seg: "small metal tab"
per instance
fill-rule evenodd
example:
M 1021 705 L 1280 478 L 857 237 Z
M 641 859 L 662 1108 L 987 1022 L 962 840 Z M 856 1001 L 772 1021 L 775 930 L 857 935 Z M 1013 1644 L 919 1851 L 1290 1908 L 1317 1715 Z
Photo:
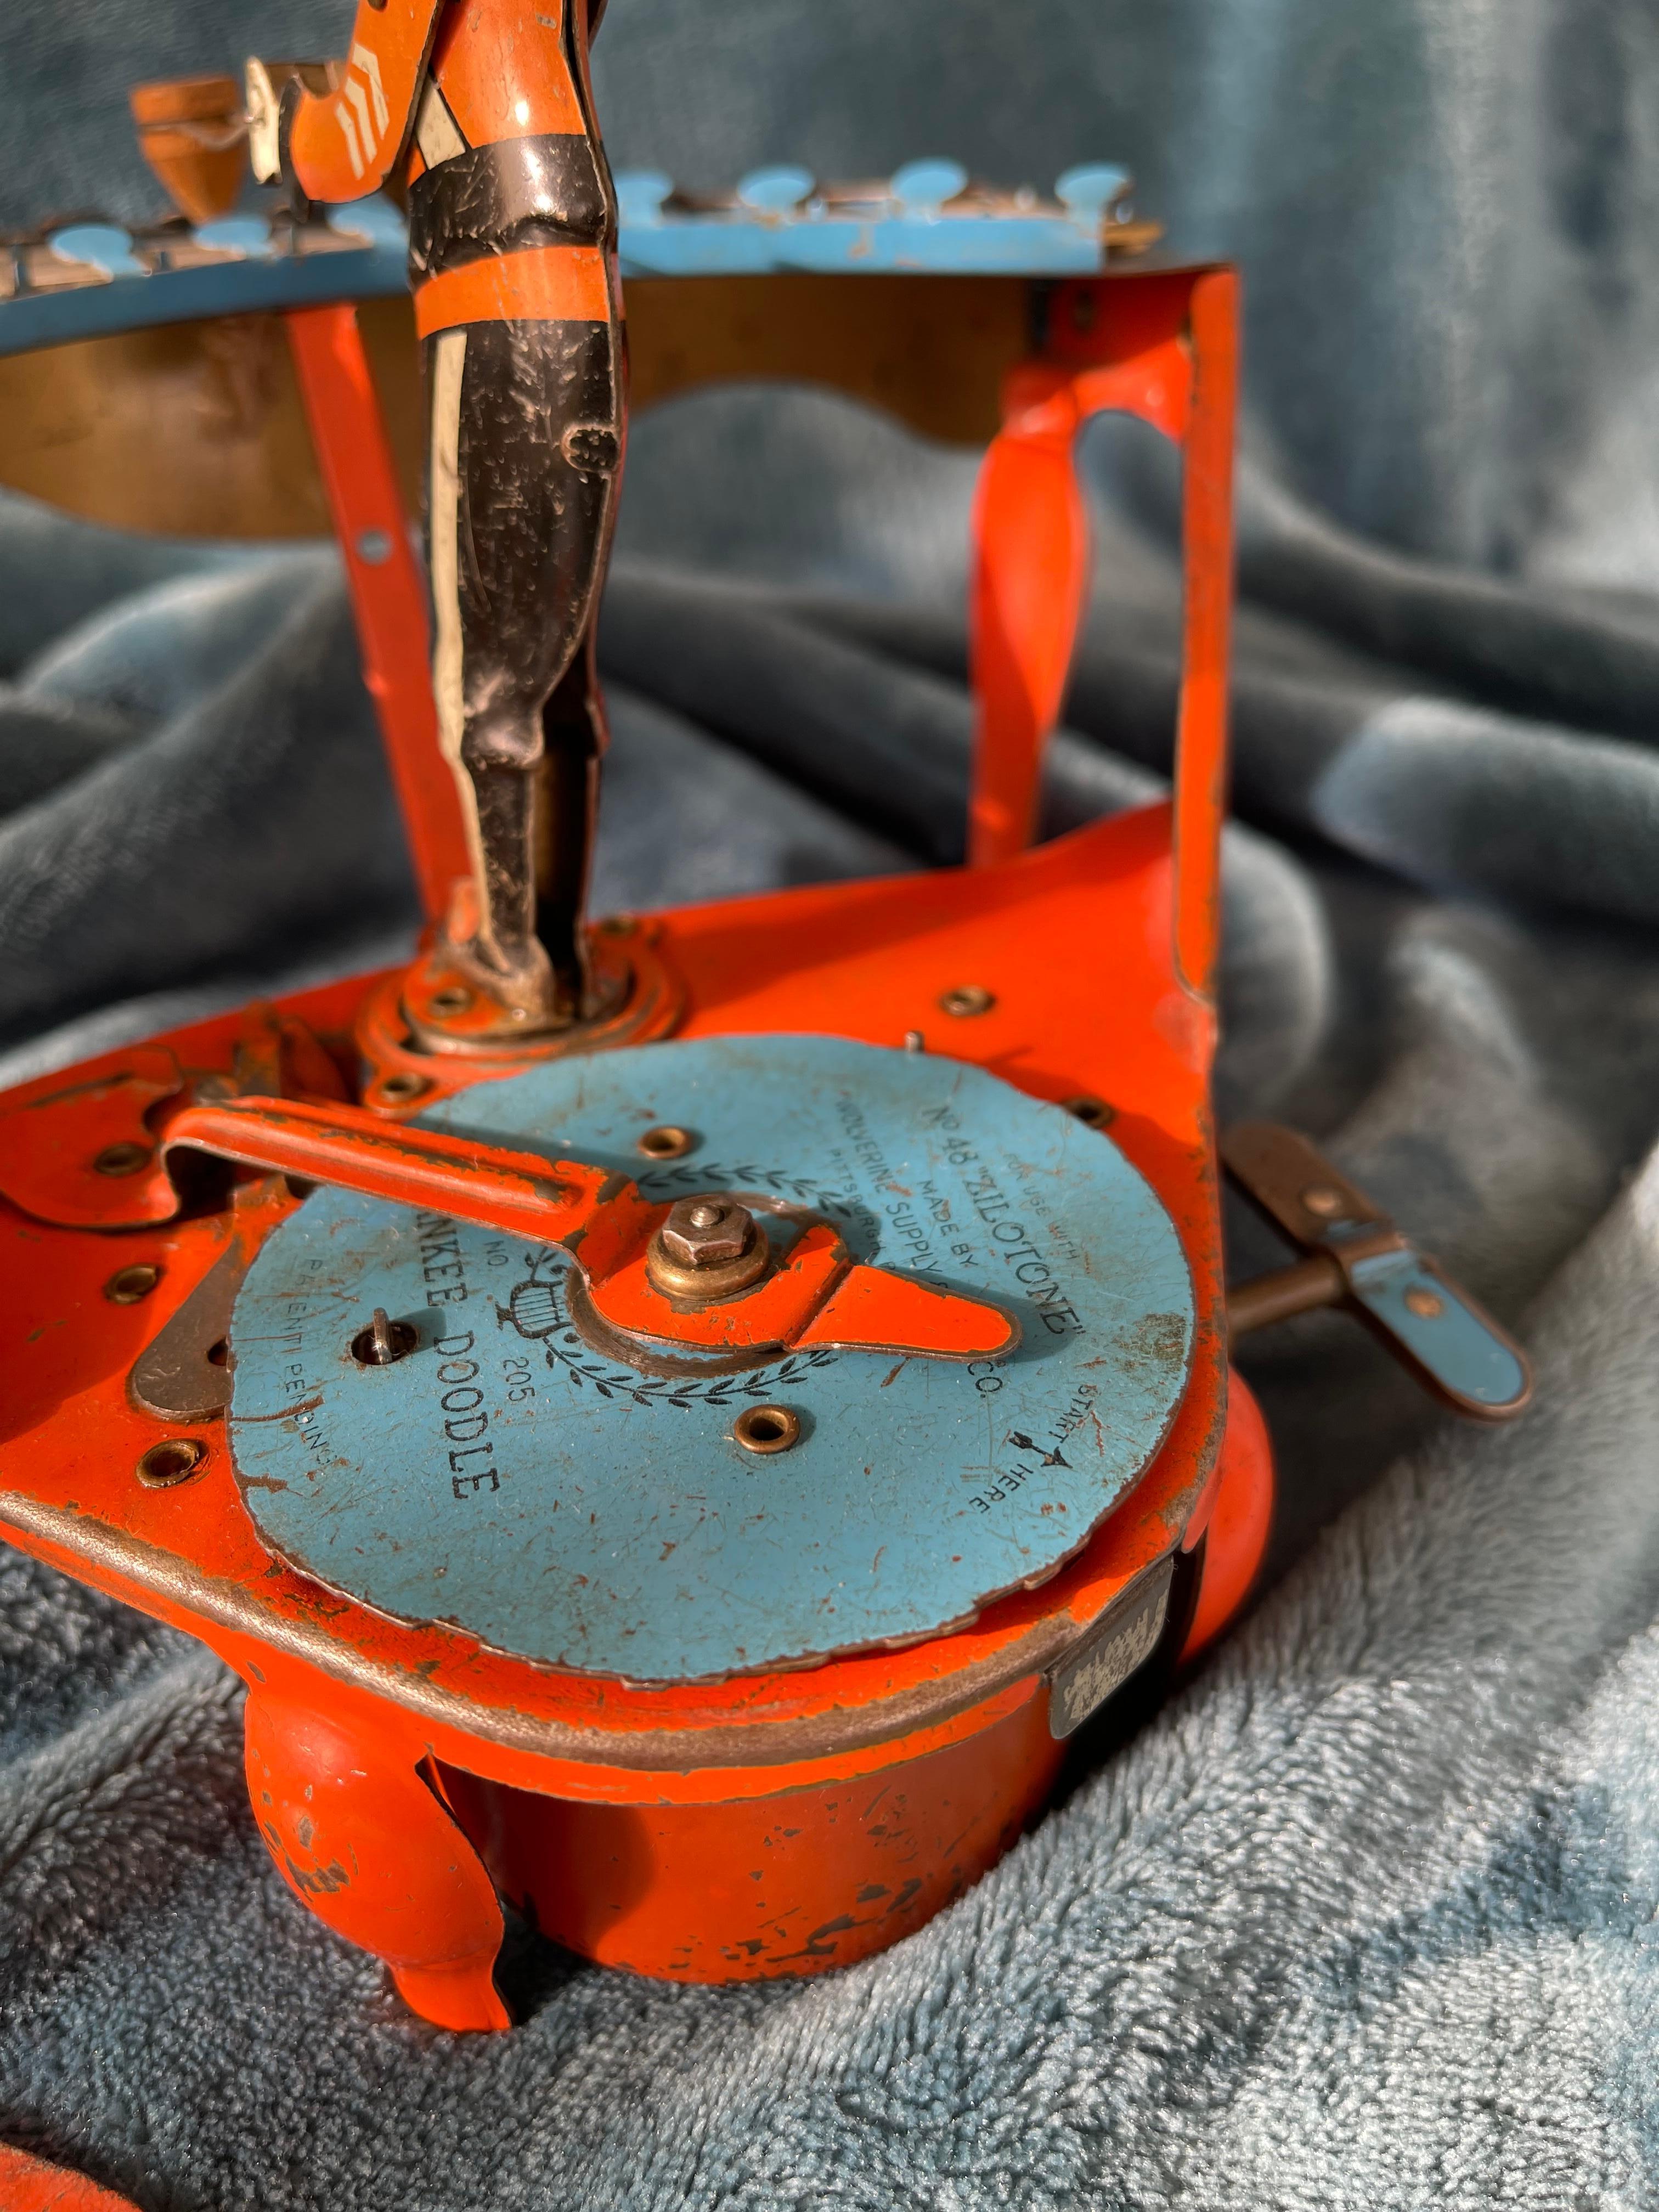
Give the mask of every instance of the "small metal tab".
M 136 1362 L 129 1378 L 129 1395 L 137 1407 L 162 1419 L 189 1423 L 222 1415 L 232 1396 L 232 1376 L 225 1345 L 234 1303 L 251 1261 L 240 1239 L 234 1241 Z
M 1049 1729 L 1056 1741 L 1069 1737 L 1152 1656 L 1164 1632 L 1175 1565 L 1172 1553 L 1127 1588 L 1085 1635 L 1049 1672 Z

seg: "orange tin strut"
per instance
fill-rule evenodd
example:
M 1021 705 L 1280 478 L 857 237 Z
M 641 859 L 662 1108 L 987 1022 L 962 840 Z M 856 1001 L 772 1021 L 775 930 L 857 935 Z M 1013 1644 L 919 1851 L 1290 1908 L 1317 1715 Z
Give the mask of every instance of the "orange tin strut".
M 586 91 L 584 18 L 489 0 L 361 10 L 346 67 L 252 70 L 255 155 L 302 203 L 370 190 L 404 166 L 432 412 L 433 674 L 380 425 L 347 308 L 294 315 L 295 344 L 432 931 L 416 963 L 188 1026 L 0 1097 L 0 1533 L 43 1559 L 198 1637 L 244 1679 L 251 1802 L 283 1880 L 333 1931 L 383 1960 L 416 2012 L 452 2029 L 508 2025 L 493 1978 L 505 1899 L 585 1956 L 652 1976 L 719 1981 L 825 1971 L 898 1941 L 979 1878 L 1044 1805 L 1073 1734 L 1127 1680 L 1198 1651 L 1244 1601 L 1268 1532 L 1272 1461 L 1259 1413 L 1229 1368 L 1210 1089 L 1224 754 L 1237 288 L 1221 268 L 1057 286 L 1040 357 L 1012 380 L 976 513 L 973 865 L 925 876 L 814 888 L 587 927 L 581 914 L 601 715 L 592 672 L 592 617 L 622 459 L 623 392 L 610 198 Z M 1174 795 L 1029 850 L 1041 755 L 1070 659 L 1088 550 L 1072 457 L 1082 419 L 1107 406 L 1150 420 L 1185 457 L 1186 647 Z M 1303 1255 L 1232 1301 L 1234 1330 L 1326 1302 L 1350 1304 L 1462 1411 L 1499 1419 L 1525 1401 L 1525 1364 L 1474 1306 L 1297 1138 L 1261 1127 L 1229 1139 L 1229 1166 Z

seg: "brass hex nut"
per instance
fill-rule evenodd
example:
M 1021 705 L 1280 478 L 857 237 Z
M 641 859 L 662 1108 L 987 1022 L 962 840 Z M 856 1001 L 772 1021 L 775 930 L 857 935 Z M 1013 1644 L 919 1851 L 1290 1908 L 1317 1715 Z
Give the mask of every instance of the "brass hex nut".
M 665 1254 L 682 1266 L 695 1268 L 708 1267 L 740 1258 L 754 1239 L 755 1225 L 751 1214 L 734 1200 L 714 1197 L 692 1197 L 676 1201 L 659 1232 Z
M 653 1286 L 666 1297 L 697 1305 L 722 1302 L 752 1286 L 769 1271 L 771 1257 L 767 1236 L 746 1207 L 732 1198 L 696 1196 L 676 1202 L 651 1242 L 647 1255 L 647 1275 Z

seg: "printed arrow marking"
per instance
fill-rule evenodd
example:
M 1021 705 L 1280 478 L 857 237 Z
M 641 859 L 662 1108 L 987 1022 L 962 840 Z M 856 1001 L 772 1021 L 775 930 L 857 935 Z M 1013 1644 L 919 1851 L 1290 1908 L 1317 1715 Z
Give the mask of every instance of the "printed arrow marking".
M 1011 1431 L 1006 1440 L 1019 1449 L 1039 1454 L 1043 1467 L 1060 1467 L 1069 1468 L 1071 1465 L 1059 1449 L 1043 1455 L 1041 1446 L 1023 1431 Z

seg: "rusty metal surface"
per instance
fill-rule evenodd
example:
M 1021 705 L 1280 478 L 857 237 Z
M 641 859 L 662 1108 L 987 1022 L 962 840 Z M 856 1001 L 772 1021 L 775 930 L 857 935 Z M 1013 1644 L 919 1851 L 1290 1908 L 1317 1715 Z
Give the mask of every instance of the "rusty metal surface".
M 640 1173 L 641 1193 L 659 1202 L 692 1190 L 734 1188 L 828 1215 L 858 1257 L 904 1271 L 924 1297 L 945 1289 L 1006 1303 L 1024 1324 L 1014 1356 L 963 1365 L 812 1347 L 743 1364 L 655 1374 L 582 1337 L 565 1252 L 338 1192 L 319 1192 L 273 1235 L 250 1273 L 233 1319 L 232 1448 L 248 1507 L 265 1540 L 307 1571 L 398 1618 L 452 1620 L 499 1650 L 636 1680 L 702 1680 L 936 1632 L 997 1593 L 1042 1579 L 1079 1546 L 1151 1461 L 1185 1388 L 1192 1350 L 1193 1297 L 1178 1238 L 1148 1185 L 1097 1133 L 961 1063 L 819 1038 L 714 1038 L 549 1065 L 457 1099 L 434 1117 L 472 1136 L 557 1139 L 625 1176 L 640 1168 L 639 1133 L 671 1122 L 699 1133 L 684 1161 Z M 388 1367 L 360 1365 L 349 1347 L 377 1306 L 417 1329 L 420 1349 Z M 732 1434 L 738 1413 L 780 1404 L 801 1419 L 801 1440 L 777 1458 L 745 1450 Z

